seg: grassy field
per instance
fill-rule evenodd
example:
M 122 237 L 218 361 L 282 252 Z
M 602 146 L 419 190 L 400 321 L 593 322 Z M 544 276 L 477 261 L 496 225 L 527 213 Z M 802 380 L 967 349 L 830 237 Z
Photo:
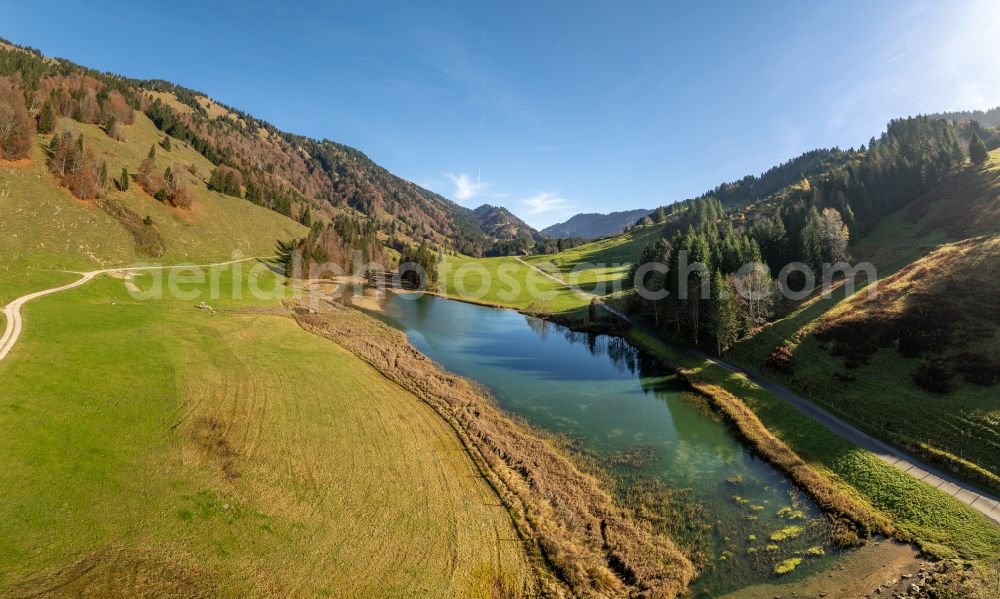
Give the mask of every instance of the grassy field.
M 637 260 L 645 247 L 655 242 L 662 233 L 663 226 L 643 226 L 621 235 L 602 239 L 552 255 L 538 255 L 525 258 L 525 260 L 537 266 L 553 265 L 564 280 L 571 284 L 600 293 L 599 283 L 621 282 L 628 274 L 632 263 Z M 609 284 L 602 295 L 613 291 Z
M 586 307 L 589 301 L 565 285 L 561 285 L 512 257 L 479 258 L 445 255 L 443 261 L 438 265 L 440 292 L 448 296 L 493 306 L 507 307 L 538 314 L 564 314 Z
M 712 385 L 717 385 L 741 399 L 760 419 L 769 431 L 785 443 L 816 470 L 828 477 L 845 492 L 889 517 L 905 537 L 910 537 L 927 552 L 939 556 L 960 555 L 966 558 L 989 561 L 1000 557 L 1000 530 L 982 515 L 939 491 L 882 462 L 872 455 L 835 435 L 782 400 L 769 393 L 746 378 L 715 365 L 685 356 L 640 331 L 634 331 L 629 335 L 633 341 L 665 358 L 670 363 L 689 370 L 690 374 Z
M 138 593 L 187 596 L 487 596 L 500 579 L 519 589 L 530 567 L 509 515 L 477 472 L 452 430 L 425 403 L 393 384 L 340 346 L 305 332 L 290 318 L 264 313 L 275 310 L 279 301 L 210 300 L 218 312 L 194 309 L 197 299 L 136 301 L 127 293 L 122 281 L 103 276 L 82 287 L 26 305 L 24 335 L 0 370 L 0 595 L 45 594 L 127 597 Z M 272 289 L 276 281 L 265 272 L 259 286 Z M 140 288 L 149 286 L 151 273 L 136 278 Z M 219 278 L 224 292 L 230 283 L 228 270 Z
M 556 254 L 523 257 L 523 261 L 566 282 L 565 286 L 548 278 L 513 257 L 480 258 L 446 255 L 439 266 L 440 290 L 445 295 L 488 305 L 506 307 L 538 314 L 565 315 L 586 307 L 590 303 L 588 298 L 576 292 L 574 288 L 602 295 L 613 293 L 630 271 L 632 261 L 636 259 L 646 245 L 655 241 L 661 233 L 662 226 L 641 227 L 620 236 L 606 238 Z
M 41 135 L 33 148 L 30 163 L 0 164 L 0 304 L 31 291 L 71 280 L 72 275 L 49 272 L 53 269 L 89 270 L 151 259 L 137 253 L 132 237 L 120 223 L 92 203 L 76 200 L 47 173 Z M 172 171 L 187 177 L 193 205 L 190 210 L 175 209 L 151 198 L 134 182 L 126 192 L 109 191 L 109 196 L 119 200 L 143 217 L 150 216 L 166 243 L 166 253 L 156 260 L 168 263 L 187 261 L 203 263 L 227 260 L 237 250 L 245 256 L 272 255 L 276 240 L 301 236 L 306 228 L 286 217 L 241 199 L 209 191 L 203 181 L 185 169 L 190 165 L 206 179 L 214 165 L 184 143 L 174 139 L 170 153 L 157 146 L 157 169 L 172 165 Z M 93 149 L 98 159 L 107 162 L 110 175 L 117 178 L 125 165 L 134 174 L 150 147 L 164 137 L 142 113 L 136 113 L 136 122 L 126 128 L 127 142 L 114 141 L 97 127 L 63 119 L 58 127 L 84 134 L 86 147 Z

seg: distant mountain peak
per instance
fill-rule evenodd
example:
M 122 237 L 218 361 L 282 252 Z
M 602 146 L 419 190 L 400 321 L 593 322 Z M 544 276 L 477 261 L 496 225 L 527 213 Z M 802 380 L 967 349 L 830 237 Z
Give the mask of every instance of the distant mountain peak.
M 587 238 L 600 237 L 620 233 L 629 225 L 653 211 L 648 209 L 636 209 L 605 214 L 597 213 L 586 213 L 576 214 L 565 222 L 551 225 L 540 232 L 547 237 L 556 238 L 582 237 Z
M 475 218 L 480 228 L 486 235 L 495 240 L 523 239 L 540 240 L 542 237 L 540 233 L 504 207 L 487 204 L 483 204 L 472 211 Z

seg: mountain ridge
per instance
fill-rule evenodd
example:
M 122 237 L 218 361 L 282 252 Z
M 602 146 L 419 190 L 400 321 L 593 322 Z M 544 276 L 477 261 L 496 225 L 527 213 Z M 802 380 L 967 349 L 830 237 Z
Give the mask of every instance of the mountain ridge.
M 489 204 L 483 204 L 472 211 L 484 233 L 493 239 L 530 239 L 534 241 L 539 241 L 543 238 L 540 233 L 506 208 Z
M 580 213 L 563 222 L 552 225 L 541 230 L 540 233 L 551 238 L 569 238 L 573 237 L 588 238 L 600 237 L 620 233 L 628 226 L 652 212 L 648 209 L 633 209 L 635 210 L 619 211 L 608 213 Z
M 66 59 L 45 56 L 37 49 L 18 45 L 0 37 L 0 76 L 14 79 L 30 101 L 32 115 L 36 117 L 46 105 L 53 104 L 56 117 L 69 117 L 78 122 L 107 126 L 104 109 L 109 95 L 119 96 L 124 109 L 145 113 L 161 132 L 189 144 L 217 167 L 224 166 L 239 171 L 242 186 L 235 194 L 300 221 L 307 210 L 325 212 L 330 217 L 343 210 L 355 210 L 365 215 L 386 236 L 427 242 L 475 256 L 491 250 L 491 236 L 482 229 L 473 211 L 443 196 L 393 174 L 358 149 L 327 139 L 318 139 L 282 130 L 270 123 L 218 101 L 201 92 L 162 79 L 139 79 L 91 69 Z

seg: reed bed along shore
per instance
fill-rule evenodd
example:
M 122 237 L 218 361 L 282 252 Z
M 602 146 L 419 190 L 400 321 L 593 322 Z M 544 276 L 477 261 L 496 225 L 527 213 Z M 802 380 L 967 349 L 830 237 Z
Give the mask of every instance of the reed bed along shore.
M 297 321 L 306 330 L 330 339 L 351 351 L 390 379 L 429 404 L 452 426 L 484 476 L 506 506 L 534 563 L 540 592 L 547 596 L 628 597 L 669 598 L 683 594 L 697 573 L 691 561 L 670 538 L 654 530 L 652 525 L 617 505 L 596 478 L 581 471 L 555 447 L 503 413 L 478 384 L 444 371 L 411 346 L 403 333 L 356 310 L 325 301 L 320 309 L 313 314 L 302 304 L 291 303 Z

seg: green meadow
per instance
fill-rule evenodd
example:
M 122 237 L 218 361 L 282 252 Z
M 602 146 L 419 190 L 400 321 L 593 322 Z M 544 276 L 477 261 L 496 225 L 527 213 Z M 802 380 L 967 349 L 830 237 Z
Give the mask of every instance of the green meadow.
M 236 597 L 279 593 L 318 596 L 466 596 L 485 593 L 501 579 L 517 585 L 530 569 L 508 514 L 478 474 L 451 429 L 427 406 L 336 344 L 307 333 L 280 311 L 285 288 L 266 268 L 254 268 L 257 288 L 275 291 L 269 300 L 252 299 L 249 263 L 234 283 L 232 267 L 179 275 L 189 299 L 134 299 L 121 280 L 104 275 L 81 287 L 31 302 L 24 309 L 25 331 L 9 357 L 0 364 L 0 519 L 0 596 L 41 593 L 57 589 L 66 594 L 100 596 L 105 593 Z M 140 289 L 151 289 L 154 273 L 144 273 L 133 281 Z M 204 298 L 214 277 L 225 299 Z M 216 310 L 196 309 L 202 298 Z
M 440 293 L 447 296 L 492 306 L 511 308 L 538 314 L 556 314 L 573 312 L 588 305 L 589 299 L 582 296 L 567 285 L 556 282 L 513 257 L 502 257 L 477 259 L 463 256 L 445 255 L 443 261 L 438 264 Z

